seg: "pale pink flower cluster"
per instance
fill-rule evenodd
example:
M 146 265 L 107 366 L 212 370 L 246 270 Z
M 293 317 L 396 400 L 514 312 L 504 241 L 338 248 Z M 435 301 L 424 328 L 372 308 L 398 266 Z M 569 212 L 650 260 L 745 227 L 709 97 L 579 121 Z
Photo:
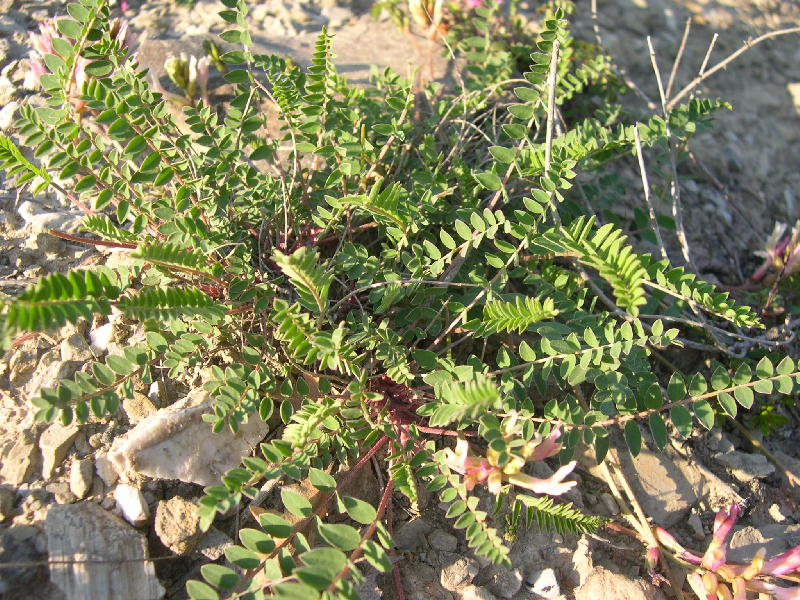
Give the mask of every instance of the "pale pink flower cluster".
M 30 70 L 30 79 L 25 83 L 33 85 L 38 85 L 41 76 L 49 71 L 43 60 L 45 54 L 58 54 L 53 45 L 53 39 L 60 38 L 74 45 L 76 40 L 66 37 L 59 32 L 57 28 L 58 17 L 44 22 L 39 25 L 39 33 L 29 32 L 29 37 L 34 50 L 33 56 L 29 60 Z M 79 56 L 76 60 L 73 71 L 73 77 L 69 91 L 70 101 L 80 112 L 85 104 L 77 97 L 82 93 L 83 87 L 90 76 L 86 73 L 85 68 L 93 61 Z M 109 30 L 112 38 L 120 43 L 122 47 L 131 50 L 135 42 L 135 37 L 129 29 L 128 19 L 116 18 L 109 21 Z
M 764 258 L 762 265 L 751 276 L 752 281 L 759 281 L 765 277 L 771 268 L 778 272 L 782 272 L 785 277 L 800 271 L 800 221 L 795 225 L 786 236 L 787 224 L 777 222 L 763 249 L 754 253 Z
M 555 441 L 560 437 L 560 431 L 556 428 L 546 437 L 537 435 L 522 447 L 521 455 L 515 457 L 502 467 L 498 464 L 499 454 L 491 448 L 487 450 L 485 458 L 474 453 L 469 443 L 462 437 L 457 441 L 455 451 L 449 449 L 445 450 L 445 462 L 450 469 L 463 475 L 466 488 L 471 491 L 477 483 L 484 483 L 491 493 L 498 494 L 505 482 L 526 489 L 538 494 L 561 495 L 576 485 L 575 481 L 563 481 L 575 468 L 576 460 L 561 467 L 550 477 L 546 479 L 537 478 L 521 472 L 524 466 L 529 462 L 540 461 L 556 455 L 562 446 Z
M 800 576 L 800 545 L 772 559 L 764 561 L 765 549 L 761 549 L 749 564 L 727 563 L 727 539 L 740 513 L 739 505 L 733 504 L 729 511 L 722 510 L 715 517 L 712 540 L 702 557 L 687 550 L 670 534 L 662 528 L 657 528 L 656 533 L 659 543 L 677 558 L 694 567 L 687 579 L 692 589 L 700 600 L 748 600 L 748 594 L 762 594 L 777 600 L 800 600 L 800 586 L 783 587 L 769 581 L 768 578 L 785 577 L 795 580 Z M 652 547 L 648 551 L 647 562 L 653 571 L 660 551 Z

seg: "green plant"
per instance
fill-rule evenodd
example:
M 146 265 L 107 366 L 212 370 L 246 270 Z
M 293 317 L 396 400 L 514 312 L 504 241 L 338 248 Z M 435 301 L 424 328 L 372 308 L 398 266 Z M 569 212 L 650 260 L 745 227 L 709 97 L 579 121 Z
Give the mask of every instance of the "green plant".
M 456 92 L 434 84 L 417 90 L 388 69 L 368 88 L 353 88 L 336 72 L 328 32 L 320 33 L 309 69 L 251 50 L 245 0 L 223 0 L 222 18 L 232 26 L 220 38 L 243 48 L 220 55 L 237 95 L 224 113 L 201 102 L 184 107 L 186 129 L 177 125 L 163 96 L 149 89 L 144 75 L 112 38 L 105 0 L 81 0 L 68 27 L 80 32 L 66 54 L 110 66 L 109 76 L 85 83 L 83 122 L 64 101 L 72 86 L 68 68 L 55 70 L 47 107 L 24 107 L 15 128 L 24 146 L 36 149 L 31 160 L 7 137 L 0 143 L 0 166 L 21 185 L 57 189 L 85 211 L 86 241 L 128 250 L 131 266 L 116 273 L 105 267 L 48 276 L 5 305 L 1 320 L 6 347 L 11 337 L 118 310 L 145 327 L 146 341 L 96 363 L 34 399 L 37 419 L 72 422 L 113 413 L 138 382 L 151 383 L 156 363 L 177 379 L 190 366 L 209 367 L 204 386 L 214 399 L 211 429 L 236 428 L 249 419 L 272 419 L 281 433 L 207 491 L 200 505 L 203 528 L 270 480 L 307 480 L 318 491 L 314 504 L 286 488 L 280 498 L 294 522 L 267 512 L 225 554 L 239 572 L 215 563 L 203 566 L 203 578 L 186 586 L 192 598 L 354 597 L 363 559 L 381 571 L 390 570 L 391 536 L 385 520 L 395 491 L 416 502 L 420 484 L 437 493 L 475 553 L 506 564 L 509 553 L 495 524 L 527 522 L 566 532 L 593 531 L 601 521 L 541 494 L 565 492 L 574 449 L 587 443 L 602 462 L 610 446 L 609 429 L 619 426 L 633 455 L 643 446 L 640 424 L 646 422 L 658 447 L 669 439 L 663 414 L 687 437 L 694 423 L 714 427 L 714 401 L 730 414 L 752 405 L 755 394 L 792 393 L 799 370 L 794 359 L 726 360 L 708 372 L 664 374 L 654 361 L 674 347 L 708 348 L 707 340 L 762 327 L 755 313 L 683 269 L 637 252 L 623 228 L 581 211 L 571 197 L 580 173 L 590 176 L 633 152 L 639 140 L 646 148 L 689 139 L 726 103 L 695 99 L 641 123 L 620 121 L 622 112 L 609 105 L 621 87 L 608 60 L 590 52 L 577 61 L 562 7 L 546 12 L 539 35 L 527 38 L 533 64 L 518 74 L 521 39 L 490 35 L 491 9 L 477 8 L 474 34 L 459 45 L 470 63 Z M 345 495 L 347 484 L 374 457 L 379 458 L 390 479 L 375 506 Z M 574 115 L 556 130 L 556 107 L 566 101 L 601 105 L 597 116 Z M 558 454 L 562 466 L 545 484 L 524 472 L 530 463 Z M 281 140 L 269 137 L 264 102 L 275 106 L 281 121 Z M 492 512 L 483 509 L 473 487 L 485 485 L 499 500 Z M 327 513 L 338 512 L 350 521 L 332 523 Z M 537 495 L 518 495 L 519 485 Z

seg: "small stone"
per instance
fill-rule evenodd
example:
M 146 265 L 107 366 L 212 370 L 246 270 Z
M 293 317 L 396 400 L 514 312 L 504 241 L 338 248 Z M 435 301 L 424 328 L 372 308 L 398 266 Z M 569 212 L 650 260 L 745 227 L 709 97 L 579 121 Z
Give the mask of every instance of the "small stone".
M 431 547 L 442 552 L 456 552 L 458 542 L 457 538 L 451 534 L 441 529 L 436 529 L 428 537 L 428 541 Z
M 766 457 L 760 454 L 750 454 L 737 451 L 733 451 L 717 455 L 714 457 L 722 464 L 729 469 L 734 477 L 741 482 L 748 482 L 755 478 L 763 478 L 768 476 L 775 472 L 775 467 L 768 461 Z
M 12 516 L 15 499 L 15 493 L 12 488 L 5 486 L 0 486 L 0 522 L 4 521 Z
M 610 514 L 612 516 L 619 514 L 620 510 L 618 505 L 616 501 L 613 496 L 609 493 L 603 492 L 600 497 L 603 506 Z
M 11 101 L 0 110 L 0 131 L 5 131 L 10 128 L 14 121 L 15 114 L 20 105 L 20 103 L 16 101 Z
M 210 394 L 203 390 L 195 390 L 186 398 L 167 409 L 162 409 L 139 423 L 124 436 L 116 438 L 109 455 L 120 473 L 166 479 L 175 479 L 204 486 L 217 485 L 224 474 L 240 464 L 242 456 L 247 455 L 264 437 L 269 429 L 267 423 L 257 418 L 251 418 L 234 433 L 227 429 L 211 435 L 208 423 L 203 418 L 210 410 L 212 403 Z
M 47 428 L 42 434 L 39 441 L 39 447 L 42 453 L 42 476 L 46 480 L 51 478 L 56 467 L 62 463 L 79 430 L 77 426 L 64 426 L 58 423 L 54 423 Z
M 461 557 L 443 568 L 440 575 L 440 582 L 443 588 L 450 591 L 455 591 L 471 583 L 480 570 L 480 566 L 477 561 L 468 557 Z
M 60 347 L 61 361 L 87 361 L 93 358 L 91 349 L 84 336 L 79 333 L 75 333 L 62 341 Z
M 473 585 L 469 585 L 459 590 L 460 600 L 496 600 L 495 596 L 485 588 Z
M 131 424 L 137 424 L 157 412 L 157 408 L 153 404 L 147 396 L 138 392 L 134 392 L 133 398 L 125 398 L 122 402 L 122 407 L 128 418 Z
M 95 456 L 95 470 L 98 476 L 108 488 L 114 485 L 118 479 L 119 475 L 114 465 L 108 458 L 106 453 L 102 452 L 98 452 Z
M 771 524 L 756 528 L 748 526 L 734 532 L 731 537 L 727 557 L 730 562 L 750 563 L 761 547 L 765 549 L 767 558 L 776 556 L 791 548 L 800 545 L 800 525 Z
M 632 579 L 621 574 L 610 571 L 602 567 L 597 567 L 582 586 L 575 591 L 575 600 L 596 600 L 600 599 L 627 600 L 665 600 L 663 593 L 651 584 L 643 579 Z
M 211 561 L 217 561 L 224 553 L 225 549 L 233 545 L 233 540 L 224 533 L 215 527 L 211 527 L 197 542 L 196 549 L 198 551 Z
M 75 501 L 76 499 L 75 495 L 73 495 L 67 482 L 54 482 L 46 485 L 45 489 L 54 496 L 55 499 L 58 504 L 69 504 Z
M 127 484 L 119 484 L 114 491 L 114 497 L 117 507 L 121 510 L 123 518 L 135 526 L 140 526 L 146 524 L 149 518 L 149 510 L 141 492 L 137 487 Z
M 689 526 L 695 539 L 701 540 L 705 539 L 705 533 L 703 525 L 700 516 L 696 513 L 691 513 L 687 520 L 687 523 Z
M 111 342 L 111 338 L 113 333 L 113 323 L 108 323 L 94 329 L 90 332 L 90 341 L 93 348 L 96 352 L 101 353 L 107 351 L 108 347 Z
M 179 496 L 174 497 L 158 503 L 155 513 L 154 525 L 156 533 L 163 544 L 177 554 L 186 554 L 192 551 L 200 536 L 198 505 Z
M 429 522 L 421 518 L 414 518 L 400 527 L 394 532 L 393 537 L 397 549 L 402 550 L 414 551 L 418 550 L 424 538 L 425 532 L 429 531 L 431 527 Z
M 523 581 L 522 575 L 518 569 L 510 569 L 502 568 L 494 573 L 487 588 L 495 595 L 501 598 L 511 598 L 521 589 Z
M 94 471 L 94 462 L 89 458 L 75 460 L 72 464 L 70 472 L 70 489 L 75 496 L 79 499 L 85 498 L 89 493 L 92 487 Z
M 39 452 L 34 442 L 28 437 L 23 435 L 19 437 L 14 445 L 8 453 L 3 459 L 0 471 L 0 476 L 5 481 L 15 486 L 30 481 L 33 475 L 34 469 L 38 464 Z
M 61 239 L 46 232 L 37 233 L 36 242 L 37 248 L 40 252 L 52 254 L 59 254 L 63 253 L 66 247 L 64 240 Z
M 533 593 L 535 597 L 549 600 L 559 597 L 561 593 L 557 577 L 553 568 L 547 568 L 547 569 L 535 571 L 528 576 L 525 581 L 526 587 Z

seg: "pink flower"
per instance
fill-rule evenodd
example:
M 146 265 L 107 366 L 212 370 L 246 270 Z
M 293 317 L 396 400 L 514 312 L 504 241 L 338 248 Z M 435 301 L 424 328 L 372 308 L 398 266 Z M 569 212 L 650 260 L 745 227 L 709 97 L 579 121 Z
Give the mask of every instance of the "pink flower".
M 521 472 L 528 460 L 542 460 L 553 455 L 560 450 L 560 444 L 554 443 L 560 434 L 556 429 L 545 438 L 538 437 L 526 444 L 522 451 L 522 456 L 515 456 L 501 467 L 499 463 L 500 456 L 495 450 L 489 449 L 485 458 L 471 454 L 470 444 L 463 437 L 457 440 L 455 450 L 445 449 L 444 462 L 452 470 L 463 475 L 466 488 L 471 491 L 477 483 L 485 483 L 489 491 L 496 494 L 500 492 L 504 482 L 524 488 L 538 494 L 560 495 L 570 490 L 577 482 L 564 480 L 574 469 L 577 463 L 573 461 L 561 467 L 551 476 L 545 479 L 535 477 Z M 509 433 L 513 427 L 513 420 L 508 428 Z
M 536 478 L 526 474 L 520 473 L 515 473 L 507 475 L 507 480 L 514 485 L 527 489 L 537 494 L 558 495 L 564 494 L 578 483 L 575 481 L 564 482 L 563 479 L 573 471 L 578 461 L 573 461 L 562 466 L 550 477 L 546 479 Z
M 76 41 L 62 35 L 56 28 L 57 19 L 52 19 L 39 25 L 39 33 L 29 32 L 29 38 L 34 50 L 29 61 L 32 83 L 38 84 L 42 75 L 49 71 L 43 61 L 43 57 L 48 54 L 57 54 L 52 43 L 53 39 L 60 38 L 74 45 Z M 70 83 L 69 89 L 70 101 L 79 112 L 85 104 L 77 97 L 82 93 L 84 85 L 89 77 L 85 70 L 91 61 L 83 57 L 77 57 L 72 71 L 73 79 Z M 109 32 L 112 38 L 123 48 L 131 49 L 136 38 L 129 32 L 127 19 L 112 19 L 109 23 Z
M 798 546 L 782 554 L 767 561 L 762 572 L 769 575 L 779 576 L 789 573 L 795 573 L 800 574 L 800 546 Z
M 714 571 L 726 562 L 727 538 L 740 513 L 740 508 L 737 504 L 733 504 L 729 512 L 722 510 L 718 512 L 715 518 L 712 540 L 707 549 L 703 557 L 701 565 L 705 568 Z

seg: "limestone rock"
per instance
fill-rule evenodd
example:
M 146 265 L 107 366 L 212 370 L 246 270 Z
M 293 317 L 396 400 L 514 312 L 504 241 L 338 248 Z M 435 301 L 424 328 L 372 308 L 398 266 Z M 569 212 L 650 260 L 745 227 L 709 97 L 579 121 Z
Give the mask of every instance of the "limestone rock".
M 89 493 L 92 487 L 94 471 L 93 461 L 88 458 L 85 459 L 75 460 L 72 464 L 70 472 L 70 479 L 69 483 L 71 492 L 79 499 L 85 498 Z
M 775 467 L 769 462 L 766 457 L 760 454 L 750 454 L 737 451 L 722 453 L 715 456 L 718 461 L 730 470 L 733 476 L 738 480 L 744 482 L 750 481 L 754 478 L 762 478 L 770 475 L 775 472 Z
M 137 487 L 127 484 L 119 484 L 114 491 L 114 497 L 116 504 L 121 511 L 124 518 L 130 523 L 135 526 L 140 526 L 145 524 L 149 518 L 149 512 L 147 504 L 141 492 Z
M 603 598 L 618 600 L 665 600 L 663 593 L 651 584 L 642 579 L 632 579 L 598 566 L 586 581 L 575 593 L 575 600 L 597 600 Z
M 733 562 L 750 562 L 760 548 L 766 548 L 766 559 L 776 556 L 791 548 L 800 545 L 800 525 L 771 524 L 756 528 L 748 526 L 734 532 L 731 537 L 727 559 Z
M 186 554 L 192 551 L 200 537 L 198 505 L 179 496 L 159 502 L 155 512 L 155 531 L 162 543 L 177 554 Z
M 51 564 L 50 578 L 70 600 L 95 600 L 101 598 L 124 598 L 128 600 L 157 600 L 163 597 L 164 590 L 156 577 L 152 562 L 146 562 L 148 556 L 145 538 L 120 519 L 108 513 L 95 503 L 88 502 L 78 504 L 53 506 L 48 513 L 45 524 L 49 557 L 53 561 L 100 560 L 118 559 L 126 562 L 114 562 L 73 564 Z
M 79 333 L 76 333 L 63 340 L 60 346 L 61 361 L 87 361 L 93 358 L 92 352 L 84 336 Z
M 555 571 L 551 568 L 537 571 L 530 574 L 525 581 L 527 588 L 533 593 L 535 598 L 540 598 L 548 600 L 558 598 L 561 594 L 560 588 Z
M 7 455 L 3 457 L 2 466 L 0 469 L 0 476 L 5 481 L 13 485 L 19 485 L 29 481 L 32 476 L 34 471 L 34 467 L 38 466 L 39 453 L 34 441 L 27 436 L 21 435 L 18 439 Z
M 113 463 L 109 459 L 105 452 L 98 452 L 95 456 L 95 469 L 98 476 L 108 488 L 118 481 L 118 474 Z
M 202 420 L 202 415 L 210 411 L 211 397 L 206 391 L 198 390 L 169 408 L 160 410 L 142 421 L 124 436 L 117 438 L 112 446 L 109 457 L 119 472 L 166 479 L 176 479 L 205 486 L 217 485 L 222 475 L 229 470 L 238 466 L 240 462 L 267 433 L 267 424 L 253 414 L 248 423 L 242 425 L 236 434 L 227 429 L 215 434 L 211 432 L 210 425 Z
M 53 474 L 54 469 L 63 462 L 67 452 L 72 444 L 80 429 L 74 425 L 64 427 L 59 423 L 54 423 L 47 428 L 42 434 L 39 441 L 39 447 L 42 453 L 42 475 L 44 479 L 49 479 Z

